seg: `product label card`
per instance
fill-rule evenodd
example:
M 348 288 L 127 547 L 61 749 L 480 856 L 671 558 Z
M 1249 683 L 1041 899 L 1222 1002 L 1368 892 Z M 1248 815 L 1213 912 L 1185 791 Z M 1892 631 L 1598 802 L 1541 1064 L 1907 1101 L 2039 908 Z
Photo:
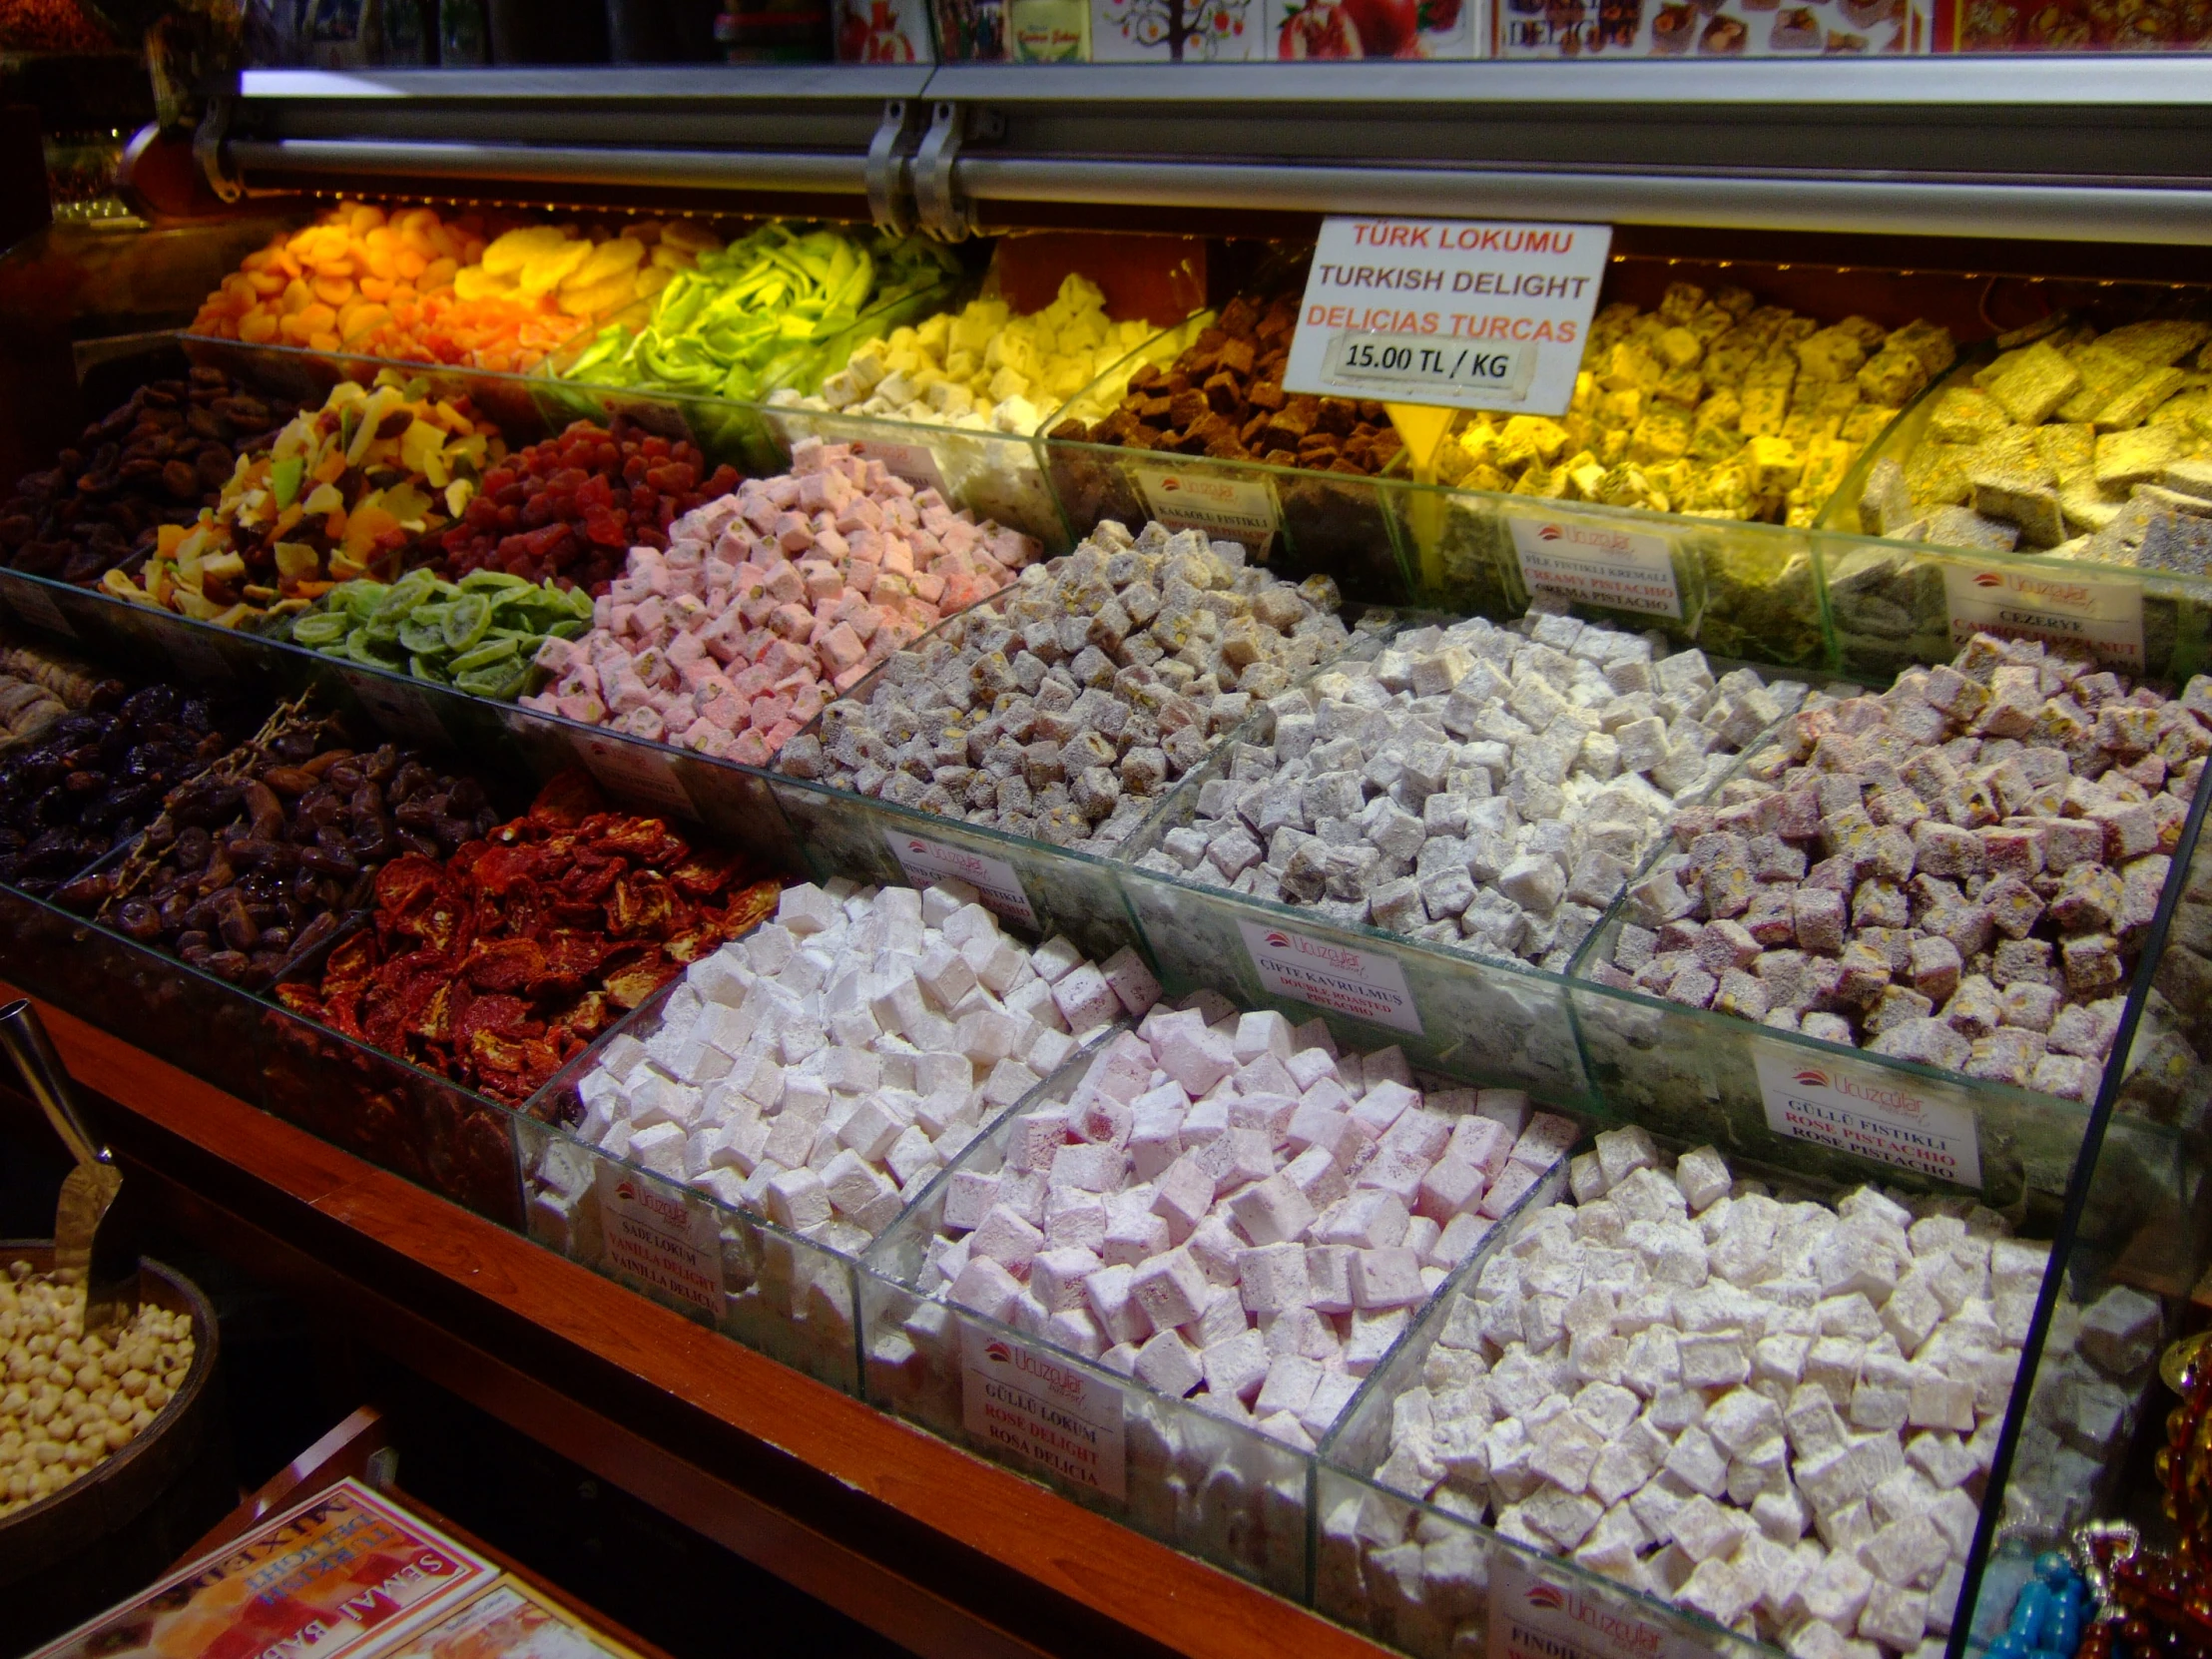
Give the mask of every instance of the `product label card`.
M 679 816 L 696 817 L 696 810 L 677 770 L 673 757 L 660 750 L 582 730 L 572 735 L 573 747 L 586 768 L 600 784 L 614 794 Z
M 180 1632 L 190 1631 L 189 1651 L 203 1659 L 363 1659 L 377 1647 L 433 1620 L 499 1576 L 492 1564 L 355 1480 L 347 1479 L 167 1577 L 142 1595 L 39 1650 L 37 1659 L 150 1659 L 175 1651 Z
M 1273 480 L 1266 476 L 1235 476 L 1206 469 L 1191 470 L 1148 463 L 1132 463 L 1131 472 L 1152 517 L 1171 529 L 1196 528 L 1212 538 L 1239 542 L 1254 561 L 1264 560 L 1283 521 Z
M 724 1300 L 719 1228 L 712 1208 L 702 1197 L 652 1181 L 604 1160 L 596 1166 L 595 1180 L 609 1267 L 619 1275 L 719 1319 Z
M 1562 1574 L 1556 1583 L 1510 1549 L 1498 1545 L 1489 1552 L 1490 1623 L 1487 1648 L 1490 1659 L 1709 1659 L 1711 1651 L 1679 1626 L 1643 1617 L 1628 1594 L 1600 1599 L 1583 1580 Z
M 4 593 L 7 605 L 26 622 L 36 627 L 72 638 L 78 637 L 76 631 L 66 618 L 55 600 L 39 582 L 18 576 L 5 584 Z
M 2140 675 L 2144 661 L 2141 585 L 2124 579 L 2098 581 L 2007 565 L 1977 565 L 1946 560 L 1943 571 L 1952 645 L 1961 647 L 1975 632 L 2073 645 L 2116 669 Z
M 417 744 L 435 748 L 444 747 L 449 741 L 429 694 L 419 686 L 357 668 L 340 670 L 344 683 L 363 708 L 395 735 Z
M 1798 1053 L 1763 1045 L 1754 1054 L 1769 1126 L 1777 1133 L 1913 1170 L 1964 1187 L 1979 1188 L 1978 1123 L 1972 1104 L 1914 1076 L 1807 1050 Z
M 228 653 L 200 628 L 189 624 L 173 624 L 158 629 L 161 649 L 188 684 L 231 680 L 234 675 Z
M 1558 415 L 1567 410 L 1606 265 L 1611 227 L 1334 217 L 1326 221 L 1315 254 L 1283 384 L 1288 391 L 1411 403 Z
M 1120 1389 L 1062 1361 L 1003 1335 L 963 1325 L 963 1424 L 971 1435 L 1067 1481 L 1118 1499 L 1126 1497 L 1126 1456 L 1123 1402 Z
M 1670 540 L 1660 536 L 1571 521 L 1531 521 L 1515 517 L 1510 524 L 1513 543 L 1526 586 L 1533 593 L 1549 594 L 1576 603 L 1682 620 L 1683 613 Z
M 1007 860 L 987 856 L 886 827 L 883 839 L 911 883 L 921 888 L 947 878 L 960 880 L 977 889 L 978 901 L 984 908 L 1035 933 L 1042 929 L 1013 865 Z
M 1390 955 L 1277 927 L 1240 920 L 1238 924 L 1250 958 L 1265 988 L 1275 994 L 1416 1035 L 1425 1033 L 1398 960 Z

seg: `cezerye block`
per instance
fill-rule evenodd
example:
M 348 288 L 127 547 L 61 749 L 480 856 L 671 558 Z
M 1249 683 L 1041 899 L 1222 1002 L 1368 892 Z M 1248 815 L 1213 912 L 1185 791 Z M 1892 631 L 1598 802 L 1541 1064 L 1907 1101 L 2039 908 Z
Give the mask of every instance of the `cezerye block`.
M 1339 1057 L 1321 1021 L 1292 1029 L 1279 1015 L 1240 1015 L 1208 992 L 1159 1009 L 1100 1048 L 1064 1103 L 1035 1104 L 1005 1125 L 952 1176 L 917 1281 L 927 1297 L 980 1313 L 1301 1448 L 1311 1449 L 1429 1296 L 1493 1225 L 1470 1208 L 1486 1182 L 1482 1167 L 1455 1147 L 1530 1174 L 1557 1164 L 1573 1134 L 1565 1119 L 1529 1111 L 1519 1091 L 1421 1090 L 1398 1051 Z M 1005 1220 L 1004 1183 L 1042 1178 L 1044 1216 L 1105 1208 L 1098 1249 L 1037 1252 L 1034 1228 Z M 1415 1218 L 1410 1201 L 1435 1173 L 1455 1199 Z M 926 1314 L 908 1319 L 911 1347 L 938 1340 Z M 1021 1288 L 1013 1294 L 979 1260 L 1002 1267 Z M 1067 1276 L 1086 1267 L 1079 1306 Z

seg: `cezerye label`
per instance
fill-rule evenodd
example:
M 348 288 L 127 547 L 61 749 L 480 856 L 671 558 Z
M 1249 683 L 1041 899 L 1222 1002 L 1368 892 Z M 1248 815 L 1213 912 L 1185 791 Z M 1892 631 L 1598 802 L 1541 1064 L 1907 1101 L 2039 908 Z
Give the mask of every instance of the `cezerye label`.
M 2055 577 L 2033 571 L 1945 562 L 1943 572 L 1952 644 L 1962 645 L 1976 633 L 2062 644 L 2091 653 L 2097 660 L 2124 671 L 2140 673 L 2144 662 L 2141 586 L 2125 578 L 2095 581 L 2072 577 Z
M 1920 1172 L 1962 1187 L 1979 1189 L 1978 1122 L 1972 1105 L 1942 1096 L 1936 1085 L 1892 1075 L 1880 1068 L 1837 1061 L 1816 1064 L 1764 1046 L 1754 1054 L 1768 1125 L 1776 1133 Z
M 1238 921 L 1248 955 L 1264 987 L 1273 994 L 1416 1035 L 1425 1031 L 1399 962 L 1390 955 L 1285 929 Z

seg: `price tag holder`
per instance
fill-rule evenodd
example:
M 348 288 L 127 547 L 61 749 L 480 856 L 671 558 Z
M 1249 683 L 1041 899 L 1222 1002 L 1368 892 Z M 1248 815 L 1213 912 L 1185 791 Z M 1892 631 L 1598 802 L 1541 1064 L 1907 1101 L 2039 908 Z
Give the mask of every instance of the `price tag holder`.
M 2141 584 L 2127 579 L 2091 580 L 2038 568 L 1945 561 L 1943 571 L 1952 645 L 1961 647 L 1975 632 L 2064 644 L 2091 652 L 2100 662 L 2132 675 L 2140 675 L 2145 665 Z
M 579 731 L 572 735 L 573 748 L 589 773 L 604 787 L 618 796 L 686 817 L 697 818 L 697 812 L 669 754 L 595 733 Z
M 7 580 L 3 591 L 7 606 L 31 626 L 73 639 L 78 637 L 76 629 L 70 624 L 52 595 L 36 580 L 18 576 Z
M 946 878 L 961 880 L 976 889 L 981 906 L 1035 934 L 1041 927 L 1012 862 L 975 853 L 953 845 L 887 828 L 882 830 L 885 843 L 911 884 L 921 888 Z
M 1576 603 L 1681 620 L 1683 612 L 1670 538 L 1571 521 L 1515 519 L 1510 524 L 1512 542 L 1526 589 Z
M 1273 994 L 1418 1036 L 1425 1033 L 1399 961 L 1391 955 L 1282 928 L 1240 920 L 1238 924 L 1249 956 L 1264 987 Z
M 1977 1190 L 1982 1184 L 1978 1153 L 1978 1119 L 1971 1103 L 1916 1076 L 1808 1050 L 1793 1052 L 1765 1043 L 1753 1053 L 1769 1127 L 1778 1134 L 1851 1153 Z
M 1610 226 L 1342 217 L 1326 220 L 1315 254 L 1283 382 L 1286 391 L 1399 402 L 1558 415 L 1568 410 L 1609 253 Z
M 1151 517 L 1170 529 L 1196 528 L 1213 538 L 1234 541 L 1244 546 L 1253 560 L 1264 560 L 1282 526 L 1282 511 L 1273 480 L 1266 475 L 1232 474 L 1205 469 L 1186 469 L 1138 461 L 1131 466 L 1131 473 Z

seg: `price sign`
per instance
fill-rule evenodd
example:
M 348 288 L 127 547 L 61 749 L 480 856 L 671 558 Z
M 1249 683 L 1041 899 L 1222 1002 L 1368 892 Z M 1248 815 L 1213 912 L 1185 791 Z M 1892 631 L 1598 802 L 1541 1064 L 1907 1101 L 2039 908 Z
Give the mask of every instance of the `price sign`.
M 1610 249 L 1610 227 L 1600 226 L 1353 218 L 1328 219 L 1316 250 L 1284 380 L 1286 391 L 1557 415 L 1567 410 Z

